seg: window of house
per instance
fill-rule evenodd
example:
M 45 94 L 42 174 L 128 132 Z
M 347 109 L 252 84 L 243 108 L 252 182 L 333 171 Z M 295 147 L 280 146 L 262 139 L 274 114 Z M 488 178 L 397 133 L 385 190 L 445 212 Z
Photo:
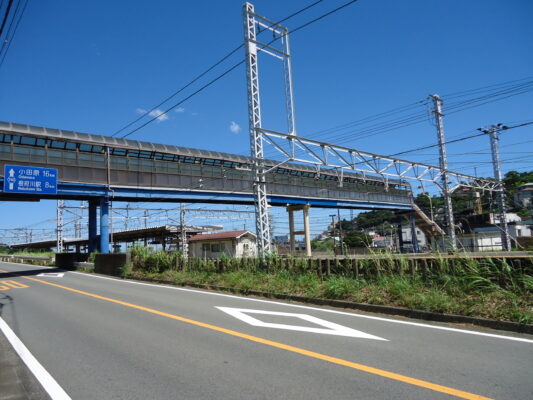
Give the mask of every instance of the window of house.
M 224 245 L 220 243 L 213 243 L 215 244 L 211 244 L 211 252 L 222 252 L 224 249 Z

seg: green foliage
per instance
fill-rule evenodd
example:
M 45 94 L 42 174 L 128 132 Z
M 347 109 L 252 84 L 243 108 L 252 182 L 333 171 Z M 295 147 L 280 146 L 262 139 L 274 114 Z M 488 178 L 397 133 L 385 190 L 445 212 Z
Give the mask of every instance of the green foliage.
M 374 227 L 380 227 L 384 223 L 389 223 L 397 219 L 394 212 L 386 210 L 376 210 L 378 211 L 363 212 L 358 215 L 354 220 L 355 228 L 360 229 L 364 229 Z M 346 229 L 347 231 L 350 229 Z
M 118 275 L 124 278 L 128 276 L 132 273 L 133 268 L 133 264 L 130 262 L 128 263 L 127 263 L 121 268 Z
M 53 258 L 55 255 L 55 253 L 50 251 L 34 250 L 36 251 L 19 251 L 21 250 L 3 248 L 0 252 L 0 254 L 13 255 L 18 256 L 39 257 L 46 257 Z
M 519 210 L 518 208 L 517 215 L 519 216 L 523 219 L 521 220 L 527 220 L 532 218 L 533 216 L 533 212 L 531 209 L 525 208 L 520 208 Z
M 334 240 L 331 238 L 327 238 L 325 239 L 315 239 L 311 241 L 311 246 L 312 250 L 321 251 L 328 251 L 333 250 L 334 244 Z
M 369 247 L 372 242 L 372 238 L 364 233 L 359 231 L 352 231 L 346 235 L 343 239 L 344 243 L 349 247 L 353 248 L 360 247 Z
M 97 251 L 93 251 L 95 252 L 90 253 L 88 257 L 88 260 L 86 260 L 90 263 L 94 263 L 95 261 L 96 255 L 100 253 Z
M 182 258 L 181 252 L 166 252 L 161 250 L 155 251 L 150 248 L 138 245 L 136 245 L 130 248 L 132 268 L 134 270 L 144 271 L 154 273 L 162 272 L 168 270 L 175 269 L 178 260 Z
M 347 278 L 340 276 L 331 276 L 323 282 L 323 292 L 327 298 L 340 299 L 348 298 L 351 294 L 355 292 L 357 288 L 357 282 L 352 279 Z
M 507 194 L 512 195 L 516 192 L 517 188 L 518 187 L 524 184 L 533 182 L 533 171 L 521 172 L 514 171 L 510 171 L 505 174 L 503 181 L 506 188 Z

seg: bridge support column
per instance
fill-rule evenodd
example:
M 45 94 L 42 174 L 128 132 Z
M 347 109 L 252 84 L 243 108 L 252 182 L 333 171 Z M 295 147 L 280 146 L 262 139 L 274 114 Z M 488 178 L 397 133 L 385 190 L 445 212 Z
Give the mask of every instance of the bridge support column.
M 100 201 L 100 253 L 109 253 L 110 244 L 109 243 L 109 198 L 102 198 Z
M 398 218 L 398 225 L 397 229 L 398 243 L 398 249 L 400 253 L 403 253 L 404 249 L 404 245 L 402 228 L 402 217 L 399 213 L 397 214 Z
M 88 227 L 88 253 L 94 252 L 97 248 L 97 200 L 90 200 L 89 203 Z
M 411 234 L 411 239 L 414 253 L 420 253 L 419 248 L 417 236 L 416 231 L 416 224 L 415 213 L 413 210 L 410 214 Z
M 290 252 L 294 254 L 295 248 L 295 243 L 294 222 L 294 211 L 291 207 L 287 207 L 287 209 L 289 216 L 289 234 Z
M 290 247 L 291 253 L 295 251 L 295 235 L 304 235 L 305 239 L 306 247 L 306 256 L 312 257 L 310 232 L 309 213 L 310 204 L 306 204 L 304 205 L 293 205 L 286 207 L 289 214 L 289 227 Z M 304 227 L 304 231 L 294 231 L 294 212 L 299 210 L 303 210 Z
M 311 245 L 310 231 L 309 214 L 309 210 L 310 206 L 309 205 L 305 205 L 303 209 L 304 225 L 304 231 L 306 246 L 306 256 L 310 257 L 312 256 Z

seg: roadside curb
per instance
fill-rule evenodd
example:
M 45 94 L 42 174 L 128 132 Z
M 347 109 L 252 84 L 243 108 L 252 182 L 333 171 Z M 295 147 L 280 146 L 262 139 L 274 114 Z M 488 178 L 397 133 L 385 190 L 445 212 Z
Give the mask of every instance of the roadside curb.
M 187 287 L 228 292 L 243 295 L 247 295 L 293 301 L 310 304 L 340 308 L 351 309 L 384 314 L 401 316 L 416 319 L 440 322 L 470 324 L 476 326 L 499 330 L 509 331 L 521 333 L 533 334 L 533 324 L 526 325 L 505 321 L 499 321 L 458 315 L 437 313 L 391 306 L 377 305 L 358 303 L 340 300 L 316 298 L 310 298 L 285 294 L 273 293 L 250 290 L 245 290 L 218 286 L 189 283 L 177 283 L 160 279 L 150 278 L 142 278 L 129 277 L 125 280 L 143 281 L 176 286 Z

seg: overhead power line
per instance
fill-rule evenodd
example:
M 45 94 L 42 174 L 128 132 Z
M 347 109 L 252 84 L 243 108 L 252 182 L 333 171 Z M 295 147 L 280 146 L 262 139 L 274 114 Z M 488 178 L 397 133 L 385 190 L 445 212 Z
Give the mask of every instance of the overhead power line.
M 518 82 L 522 82 L 526 80 L 530 80 L 533 79 L 533 76 L 530 76 L 522 78 L 503 82 L 472 89 L 456 92 L 445 94 L 441 96 L 449 100 L 453 98 L 463 97 L 470 95 L 474 93 L 480 93 L 492 90 L 495 88 L 511 84 L 515 84 Z
M 413 152 L 427 149 L 436 147 L 440 146 L 437 144 L 433 144 L 435 145 L 431 145 L 420 147 L 413 149 L 400 152 L 389 155 L 389 157 L 392 157 L 404 154 Z M 487 135 L 484 133 L 477 133 L 479 134 L 472 135 L 465 137 L 448 141 L 443 144 L 449 144 L 466 140 L 473 138 L 482 136 Z M 503 130 L 508 130 L 525 126 L 533 124 L 533 120 L 529 122 L 523 123 L 518 125 L 507 127 Z
M 388 112 L 384 112 L 377 114 L 358 120 L 353 121 L 331 128 L 326 129 L 307 136 L 311 138 L 313 137 L 332 142 L 337 141 L 359 140 L 393 131 L 418 124 L 424 122 L 428 117 L 428 110 L 413 112 L 413 108 L 427 103 L 425 99 L 411 104 L 393 109 Z M 526 93 L 533 90 L 533 80 L 529 77 L 519 79 L 486 86 L 461 92 L 461 96 L 470 96 L 473 94 L 483 94 L 478 96 L 469 98 L 463 100 L 451 102 L 446 109 L 446 114 L 451 114 L 467 110 L 471 108 L 478 107 L 491 102 Z M 370 122 L 376 122 L 361 129 L 351 130 L 350 129 L 360 125 L 368 124 Z M 453 94 L 445 97 L 446 100 L 454 97 Z M 398 116 L 394 118 L 387 118 L 396 113 Z M 348 131 L 343 133 L 340 131 L 348 130 Z
M 0 68 L 1 68 L 5 60 L 10 47 L 13 42 L 20 23 L 27 7 L 29 0 L 26 0 L 23 7 L 22 6 L 22 11 L 18 15 L 17 19 L 17 14 L 19 7 L 21 3 L 19 2 L 16 7 L 15 12 L 11 21 L 7 32 L 6 37 L 2 42 L 2 46 L 0 49 L 0 57 L 1 55 L 0 64 Z M 16 20 L 13 31 L 12 29 L 14 20 Z
M 0 54 L 2 53 L 4 49 L 8 42 L 9 35 L 12 29 L 13 23 L 18 12 L 21 2 L 19 1 L 16 6 L 12 17 L 9 24 L 6 35 L 5 34 L 5 39 L 2 39 L 3 28 L 4 28 L 6 22 L 9 17 L 7 10 L 2 23 L 2 28 L 0 31 L 0 37 L 1 43 Z
M 9 0 L 7 5 L 5 13 L 3 18 L 2 23 L 0 27 L 0 37 L 1 37 L 7 21 L 9 17 L 10 12 L 13 2 L 13 0 Z
M 184 99 L 176 103 L 163 112 L 159 113 L 145 123 L 124 135 L 120 138 L 124 138 L 131 135 L 159 118 L 205 89 L 232 71 L 245 62 L 244 58 L 238 63 L 234 65 L 202 87 Z M 344 8 L 358 1 L 359 0 L 352 0 L 316 18 L 301 25 L 292 30 L 291 33 L 294 33 Z M 320 3 L 318 1 L 297 12 L 292 14 L 294 16 L 316 4 Z M 277 37 L 268 43 L 268 45 L 280 39 L 280 37 Z M 231 54 L 234 54 L 242 45 L 232 51 Z M 149 114 L 157 109 L 157 105 L 155 108 L 151 109 L 148 113 Z M 207 70 L 200 75 L 204 76 L 208 72 Z M 230 56 L 229 54 L 224 57 L 224 60 Z M 284 21 L 290 17 L 287 17 L 280 21 Z M 200 77 L 195 78 L 196 82 Z M 143 114 L 143 117 L 148 114 Z M 219 65 L 221 61 L 216 64 Z M 210 67 L 209 71 L 213 69 Z M 186 85 L 190 86 L 191 83 Z M 113 134 L 114 136 L 118 131 Z M 213 65 L 214 68 L 217 65 Z M 181 88 L 178 92 L 181 92 Z

